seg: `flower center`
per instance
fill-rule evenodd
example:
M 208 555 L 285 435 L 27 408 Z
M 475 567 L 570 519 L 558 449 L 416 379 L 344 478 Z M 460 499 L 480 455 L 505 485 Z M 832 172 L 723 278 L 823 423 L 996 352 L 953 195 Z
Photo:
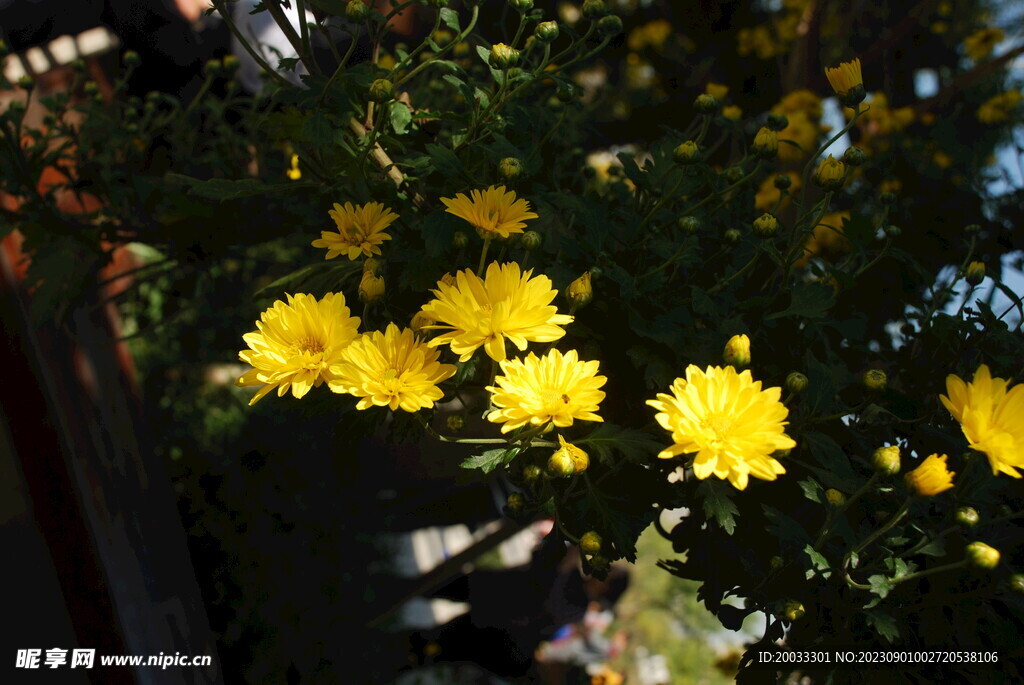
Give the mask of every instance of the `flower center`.
M 703 428 L 713 433 L 713 442 L 721 442 L 726 440 L 728 434 L 732 427 L 733 423 L 732 419 L 726 416 L 716 414 L 712 414 L 705 417 L 702 423 Z
M 322 354 L 325 348 L 324 344 L 313 336 L 305 336 L 295 341 L 294 347 L 299 353 L 318 354 Z

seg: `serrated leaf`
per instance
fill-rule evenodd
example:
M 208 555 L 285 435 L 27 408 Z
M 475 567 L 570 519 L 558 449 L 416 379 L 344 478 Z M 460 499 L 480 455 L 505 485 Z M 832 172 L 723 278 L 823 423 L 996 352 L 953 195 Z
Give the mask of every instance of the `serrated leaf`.
M 801 316 L 807 318 L 821 318 L 831 306 L 834 298 L 834 293 L 831 287 L 818 282 L 796 284 L 791 291 L 791 303 L 785 310 L 766 316 L 765 321 L 788 316 Z
M 832 572 L 831 567 L 827 559 L 813 548 L 813 546 L 808 544 L 804 547 L 803 551 L 810 561 L 811 568 L 806 571 L 806 578 L 809 580 L 815 576 L 820 574 L 823 578 L 829 578 Z
M 824 494 L 824 490 L 818 482 L 809 478 L 798 483 L 803 491 L 806 498 L 814 502 L 821 503 L 823 502 Z
M 844 492 L 856 492 L 862 483 L 861 479 L 856 475 L 844 450 L 830 437 L 824 433 L 808 431 L 802 437 L 804 443 L 808 448 L 821 468 L 814 468 L 815 474 L 828 486 Z
M 583 439 L 572 441 L 578 446 L 583 448 L 602 461 L 611 464 L 615 462 L 614 453 L 617 451 L 628 458 L 641 459 L 656 455 L 662 448 L 662 444 L 652 436 L 639 430 L 625 428 L 609 423 L 604 423 Z
M 728 486 L 716 481 L 705 480 L 696 490 L 702 496 L 704 513 L 707 518 L 716 521 L 720 527 L 730 535 L 734 532 L 736 524 L 735 517 L 739 514 L 739 510 L 731 498 L 733 493 Z
M 894 618 L 885 612 L 877 611 L 872 611 L 865 614 L 868 623 L 881 636 L 891 643 L 900 635 L 897 623 Z
M 431 160 L 435 169 L 447 178 L 455 178 L 463 175 L 463 167 L 461 162 L 452 150 L 446 147 L 436 144 L 426 144 L 425 149 Z
M 502 447 L 485 451 L 481 454 L 470 457 L 461 462 L 460 467 L 470 469 L 479 469 L 485 474 L 494 471 L 495 469 L 508 463 L 519 453 L 519 447 Z
M 302 127 L 302 136 L 312 144 L 319 147 L 324 147 L 331 146 L 334 142 L 334 128 L 327 116 L 323 113 L 318 111 L 305 120 Z
M 918 550 L 918 553 L 929 556 L 940 557 L 946 555 L 946 544 L 944 538 L 937 538 Z
M 870 586 L 870 592 L 877 595 L 881 599 L 885 599 L 892 590 L 894 586 L 893 582 L 885 575 L 877 574 L 869 577 L 868 581 Z

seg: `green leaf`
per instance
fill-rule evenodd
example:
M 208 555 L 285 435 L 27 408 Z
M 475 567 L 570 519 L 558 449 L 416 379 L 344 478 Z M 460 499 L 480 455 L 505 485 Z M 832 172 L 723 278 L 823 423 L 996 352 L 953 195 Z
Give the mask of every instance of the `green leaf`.
M 281 192 L 285 190 L 293 191 L 296 187 L 296 183 L 268 185 L 256 179 L 215 179 L 203 180 L 176 173 L 169 173 L 164 176 L 167 182 L 187 185 L 191 195 L 212 199 L 221 200 L 235 199 L 275 192 Z
M 868 581 L 870 585 L 870 592 L 877 595 L 881 599 L 887 597 L 894 587 L 893 582 L 885 575 L 877 574 L 869 577 Z
M 945 556 L 946 552 L 945 538 L 937 538 L 920 549 L 918 553 L 929 556 L 940 557 Z
M 319 147 L 329 147 L 334 145 L 334 128 L 327 116 L 323 113 L 318 111 L 309 117 L 304 123 L 302 127 L 302 136 L 312 144 Z
M 583 439 L 572 441 L 578 446 L 582 447 L 602 461 L 609 464 L 615 463 L 614 452 L 617 451 L 629 458 L 637 459 L 650 457 L 657 454 L 662 448 L 662 444 L 653 437 L 643 431 L 625 428 L 609 423 L 604 423 Z
M 860 487 L 862 481 L 853 470 L 848 457 L 842 448 L 830 437 L 823 433 L 810 431 L 803 434 L 803 441 L 821 467 L 814 470 L 819 479 L 828 486 L 844 492 L 856 492 Z
M 446 147 L 436 144 L 426 144 L 425 149 L 432 161 L 434 168 L 444 176 L 450 178 L 456 178 L 462 176 L 464 172 L 463 165 L 453 151 Z
M 899 637 L 900 633 L 895 619 L 887 613 L 875 610 L 865 613 L 868 624 L 881 636 L 889 643 L 893 643 L 895 639 Z
M 810 478 L 809 478 L 798 483 L 803 491 L 806 498 L 814 502 L 821 503 L 824 501 L 824 490 L 818 482 Z
M 485 473 L 489 473 L 499 467 L 509 463 L 518 453 L 521 448 L 515 447 L 503 447 L 489 450 L 480 454 L 468 458 L 459 465 L 463 468 L 472 469 L 479 469 Z
M 405 134 L 412 119 L 412 111 L 403 103 L 397 102 L 392 104 L 389 111 L 391 124 L 396 134 L 401 135 Z
M 442 8 L 440 11 L 440 17 L 443 23 L 454 32 L 457 34 L 460 33 L 460 26 L 458 13 L 454 10 L 449 8 Z
M 806 578 L 809 580 L 815 576 L 820 574 L 824 578 L 829 578 L 832 572 L 831 567 L 827 559 L 813 548 L 809 543 L 804 547 L 803 551 L 810 560 L 811 567 L 806 572 Z
M 800 316 L 808 318 L 821 318 L 833 304 L 834 293 L 831 287 L 818 282 L 796 284 L 791 291 L 791 303 L 787 309 L 764 317 L 768 320 L 789 316 Z
M 724 531 L 731 536 L 734 531 L 736 524 L 735 517 L 740 513 L 732 498 L 734 492 L 731 487 L 717 481 L 706 480 L 698 487 L 697 492 L 702 496 L 704 513 L 707 518 L 715 520 Z
M 263 287 L 256 293 L 256 297 L 279 297 L 282 292 L 311 292 L 337 290 L 341 282 L 350 278 L 354 278 L 360 269 L 359 262 L 322 262 L 308 265 L 282 277 Z

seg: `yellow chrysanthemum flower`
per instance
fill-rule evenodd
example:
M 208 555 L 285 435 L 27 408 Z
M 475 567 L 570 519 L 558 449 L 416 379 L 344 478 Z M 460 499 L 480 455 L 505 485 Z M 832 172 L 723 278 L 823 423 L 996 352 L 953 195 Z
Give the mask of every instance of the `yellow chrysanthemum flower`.
M 834 91 L 841 96 L 848 95 L 852 90 L 858 86 L 863 86 L 863 82 L 860 58 L 856 58 L 849 62 L 843 62 L 837 67 L 825 69 L 825 74 Z
M 932 454 L 923 461 L 920 466 L 906 474 L 905 479 L 908 488 L 915 494 L 922 497 L 929 497 L 945 491 L 953 487 L 953 478 L 956 474 L 948 470 L 946 463 L 948 459 L 947 455 Z
M 437 387 L 440 382 L 454 375 L 456 366 L 438 362 L 439 352 L 416 339 L 412 329 L 401 330 L 391 322 L 384 333 L 376 331 L 361 335 L 345 349 L 341 362 L 330 369 L 334 377 L 327 382 L 333 392 L 352 394 L 360 399 L 356 406 L 361 410 L 374 406 L 387 406 L 393 411 L 399 408 L 411 413 L 431 406 L 443 397 L 443 391 Z
M 545 355 L 539 358 L 531 352 L 524 360 L 518 358 L 502 361 L 500 365 L 501 373 L 495 379 L 495 385 L 487 388 L 492 394 L 492 405 L 497 408 L 486 417 L 492 422 L 504 423 L 500 432 L 506 433 L 529 424 L 540 426 L 552 422 L 557 428 L 571 426 L 575 420 L 604 421 L 595 413 L 606 394 L 599 390 L 606 382 L 606 377 L 598 375 L 599 361 L 581 361 L 574 349 L 564 354 L 553 348 Z
M 538 218 L 537 214 L 531 211 L 528 200 L 517 198 L 514 191 L 506 191 L 505 186 L 491 186 L 484 190 L 472 190 L 469 197 L 462 193 L 457 194 L 455 198 L 440 198 L 447 208 L 446 211 L 467 221 L 486 236 L 506 238 L 511 234 L 523 232 L 526 220 Z
M 727 480 L 738 489 L 745 490 L 750 476 L 771 481 L 786 471 L 780 462 L 770 456 L 774 451 L 795 448 L 796 442 L 784 432 L 788 410 L 780 400 L 781 388 L 775 387 L 762 390 L 762 382 L 753 380 L 750 371 L 737 372 L 733 367 L 709 367 L 703 371 L 693 364 L 686 369 L 686 377 L 676 379 L 671 388 L 672 395 L 661 393 L 646 403 L 659 411 L 655 418 L 663 428 L 670 431 L 674 443 L 657 456 L 667 458 L 686 453 L 696 453 L 693 463 L 694 474 L 702 480 L 712 475 Z
M 982 28 L 964 39 L 964 43 L 965 53 L 973 60 L 978 61 L 988 56 L 993 50 L 996 45 L 1004 39 L 1005 35 L 1001 29 L 997 28 Z
M 321 238 L 311 242 L 312 247 L 327 248 L 326 260 L 345 254 L 353 261 L 361 255 L 367 257 L 382 254 L 379 246 L 392 237 L 383 231 L 399 216 L 376 201 L 356 206 L 346 201 L 344 207 L 336 202 L 328 213 L 334 220 L 337 226 L 337 232 L 321 231 Z
M 991 377 L 988 366 L 983 364 L 976 371 L 972 381 L 966 383 L 956 375 L 949 375 L 946 379 L 947 395 L 940 395 L 940 400 L 960 424 L 971 448 L 986 453 L 994 474 L 1002 472 L 1015 478 L 1022 477 L 1016 468 L 1024 468 L 1024 384 L 1019 384 L 1008 390 L 1009 380 Z
M 557 294 L 550 279 L 543 275 L 532 276 L 533 270 L 521 272 L 518 263 L 498 264 L 494 262 L 488 266 L 485 278 L 481 278 L 468 269 L 457 273 L 454 284 L 448 284 L 441 280 L 434 292 L 436 298 L 422 307 L 422 311 L 439 323 L 425 328 L 449 330 L 428 342 L 432 347 L 450 343 L 452 351 L 460 356 L 460 361 L 467 361 L 479 347 L 483 346 L 488 356 L 497 361 L 506 359 L 505 339 L 509 340 L 522 352 L 529 342 L 552 342 L 564 336 L 565 332 L 560 326 L 573 322 L 573 316 L 557 314 L 557 307 L 550 304 Z
M 993 124 L 1008 120 L 1011 111 L 1019 105 L 1024 97 L 1019 90 L 1012 89 L 992 97 L 980 106 L 976 114 L 980 122 L 987 124 Z
M 342 352 L 356 336 L 360 319 L 351 316 L 342 293 L 327 293 L 321 301 L 308 294 L 287 295 L 288 302 L 276 301 L 272 307 L 264 311 L 256 325 L 258 329 L 242 336 L 250 349 L 239 352 L 239 358 L 254 367 L 235 382 L 240 386 L 262 386 L 248 404 L 252 405 L 276 387 L 280 397 L 290 390 L 295 398 L 301 398 L 314 386 L 332 378 L 330 367 L 340 361 Z

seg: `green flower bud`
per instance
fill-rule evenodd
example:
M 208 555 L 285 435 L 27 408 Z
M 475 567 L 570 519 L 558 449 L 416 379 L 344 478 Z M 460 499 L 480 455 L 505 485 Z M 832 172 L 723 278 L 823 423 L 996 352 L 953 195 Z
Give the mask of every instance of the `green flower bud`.
M 778 152 L 779 143 L 777 133 L 766 127 L 762 127 L 755 137 L 752 148 L 753 153 L 757 156 L 763 159 L 770 159 L 776 156 Z
M 885 372 L 877 369 L 870 369 L 863 374 L 862 383 L 867 390 L 874 392 L 880 392 L 886 389 L 887 385 L 887 376 Z
M 542 473 L 540 467 L 534 464 L 525 465 L 522 472 L 524 480 L 529 483 L 537 480 Z
M 232 74 L 237 71 L 240 65 L 240 61 L 238 57 L 234 55 L 226 55 L 221 62 L 224 69 L 228 74 Z
M 975 235 L 980 233 L 981 229 L 980 225 L 975 223 L 976 224 L 970 224 L 965 226 L 964 230 L 967 235 Z
M 723 177 L 731 184 L 739 181 L 744 176 L 744 172 L 741 166 L 729 166 L 722 173 Z
M 771 213 L 765 213 L 754 221 L 752 225 L 753 233 L 757 236 L 763 238 L 770 238 L 775 235 L 779 226 L 778 221 Z
M 694 100 L 694 107 L 697 112 L 704 114 L 711 114 L 717 111 L 720 105 L 717 99 L 707 94 L 701 94 Z
M 900 451 L 898 446 L 885 446 L 876 449 L 872 456 L 872 464 L 878 474 L 885 475 L 893 475 L 899 472 L 900 468 Z
M 354 23 L 362 23 L 371 17 L 373 10 L 361 0 L 349 0 L 345 8 L 345 15 L 348 20 Z
M 988 570 L 993 569 L 999 564 L 1001 553 L 996 549 L 980 541 L 976 541 L 967 545 L 965 549 L 965 555 L 969 564 L 974 567 Z
M 520 13 L 525 13 L 532 9 L 534 4 L 532 0 L 508 0 L 509 6 Z
M 519 51 L 503 43 L 499 43 L 492 46 L 488 59 L 489 65 L 497 69 L 507 69 L 517 63 L 520 55 Z
M 678 145 L 673 152 L 673 159 L 677 164 L 686 165 L 693 164 L 699 162 L 701 158 L 701 152 L 697 143 L 691 139 Z
M 546 21 L 538 24 L 535 30 L 535 36 L 541 43 L 550 43 L 557 39 L 559 32 L 559 27 L 557 21 Z
M 898 238 L 901 234 L 901 230 L 899 226 L 893 225 L 888 225 L 884 230 L 885 234 L 890 238 Z
M 687 216 L 681 217 L 677 220 L 677 225 L 683 232 L 690 233 L 696 232 L 700 228 L 701 224 L 700 220 L 693 216 Z
M 520 239 L 520 242 L 523 248 L 528 251 L 532 251 L 540 247 L 542 241 L 542 237 L 538 232 L 530 230 L 523 233 Z
M 129 67 L 135 67 L 139 65 L 141 61 L 138 53 L 133 50 L 128 50 L 123 54 L 122 59 L 124 66 Z
M 594 531 L 589 531 L 580 538 L 579 547 L 581 552 L 588 555 L 593 555 L 597 554 L 601 551 L 602 539 L 599 534 Z
M 985 263 L 978 261 L 971 261 L 967 268 L 965 276 L 965 280 L 972 286 L 978 286 L 985 278 Z
M 507 498 L 507 506 L 510 512 L 515 513 L 513 514 L 519 513 L 523 510 L 525 503 L 525 499 L 521 493 L 511 493 Z
M 809 383 L 807 376 L 799 372 L 794 371 L 788 374 L 785 381 L 785 386 L 788 391 L 794 394 L 798 394 L 804 391 L 807 387 Z
M 742 235 L 740 231 L 736 229 L 729 229 L 724 232 L 723 236 L 723 240 L 729 245 L 735 245 L 739 243 L 742 237 Z
M 789 124 L 788 119 L 785 115 L 772 113 L 768 115 L 766 122 L 766 126 L 770 129 L 777 132 L 781 131 L 787 128 Z
M 606 38 L 615 36 L 619 34 L 623 31 L 623 23 L 621 18 L 616 15 L 609 15 L 601 18 L 598 22 L 597 29 L 599 35 Z
M 779 174 L 774 177 L 773 182 L 774 187 L 780 190 L 785 190 L 790 188 L 792 184 L 792 179 L 789 175 L 785 174 Z
M 89 81 L 84 84 L 83 89 L 84 95 L 91 96 L 99 93 L 99 88 L 98 84 L 94 81 Z
M 506 157 L 499 162 L 498 169 L 498 175 L 503 181 L 510 182 L 517 180 L 522 175 L 523 167 L 521 160 L 513 157 Z
M 771 557 L 769 561 L 769 569 L 772 571 L 776 571 L 782 568 L 784 564 L 784 561 L 781 556 L 776 556 Z
M 955 516 L 956 522 L 960 525 L 967 527 L 973 527 L 977 525 L 980 519 L 978 512 L 972 507 L 964 506 L 957 509 Z
M 864 164 L 867 160 L 867 155 L 862 149 L 855 146 L 851 146 L 844 152 L 843 159 L 844 163 L 852 167 L 858 167 Z
M 465 425 L 465 420 L 462 415 L 454 414 L 447 417 L 446 422 L 446 426 L 448 431 L 453 433 L 461 431 Z
M 390 101 L 394 96 L 394 85 L 390 79 L 376 79 L 371 84 L 369 90 L 369 96 L 371 100 L 378 103 L 382 103 Z
M 604 556 L 600 554 L 595 554 L 590 559 L 590 564 L 593 570 L 599 573 L 606 572 L 610 567 L 610 561 Z
M 1008 586 L 1011 591 L 1017 594 L 1024 594 L 1024 574 L 1020 574 L 1018 573 L 1011 576 L 1008 582 Z
M 468 244 L 468 238 L 467 234 L 461 231 L 456 231 L 453 236 L 453 246 L 459 249 L 465 248 Z
M 863 84 L 857 84 L 851 88 L 848 92 L 836 95 L 845 107 L 853 108 L 865 99 L 866 95 L 866 91 Z
M 584 0 L 582 7 L 582 14 L 584 18 L 592 20 L 597 19 L 607 14 L 608 8 L 603 0 Z

